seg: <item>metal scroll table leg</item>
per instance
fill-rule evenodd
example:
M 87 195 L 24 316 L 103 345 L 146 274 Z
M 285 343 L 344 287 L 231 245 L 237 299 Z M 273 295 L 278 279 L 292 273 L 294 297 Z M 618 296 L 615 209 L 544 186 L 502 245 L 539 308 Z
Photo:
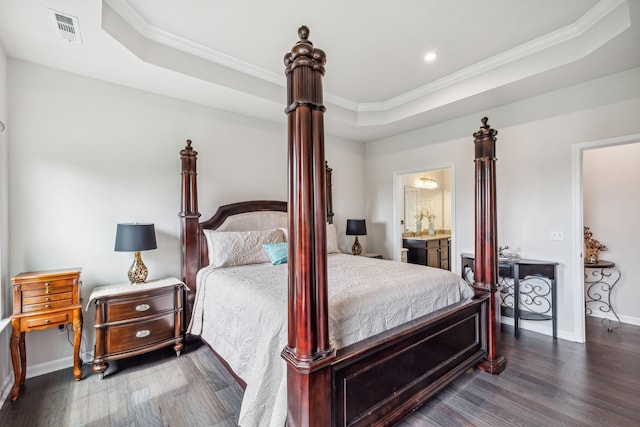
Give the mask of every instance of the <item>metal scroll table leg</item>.
M 585 284 L 588 285 L 586 293 L 585 307 L 587 316 L 593 314 L 593 310 L 588 305 L 597 305 L 598 310 L 602 313 L 611 313 L 615 318 L 617 322 L 616 326 L 611 326 L 612 320 L 608 318 L 603 318 L 601 323 L 608 322 L 607 329 L 610 333 L 621 326 L 621 320 L 615 311 L 611 302 L 611 293 L 614 287 L 621 278 L 621 274 L 619 270 L 611 268 L 601 268 L 585 267 Z

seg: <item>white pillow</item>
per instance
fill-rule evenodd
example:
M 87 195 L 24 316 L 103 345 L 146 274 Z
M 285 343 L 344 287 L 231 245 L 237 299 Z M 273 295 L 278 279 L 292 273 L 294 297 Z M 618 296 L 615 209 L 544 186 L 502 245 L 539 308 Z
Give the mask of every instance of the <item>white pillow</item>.
M 283 231 L 285 241 L 288 242 L 288 228 L 282 227 L 280 228 L 279 229 Z
M 327 228 L 326 232 L 327 238 L 327 253 L 340 253 L 337 240 L 337 230 L 334 224 L 327 224 Z M 288 241 L 288 228 L 280 228 L 284 234 L 285 241 Z
M 279 229 L 273 229 L 271 230 L 233 232 L 222 232 L 211 230 L 203 230 L 207 241 L 209 260 L 210 265 L 216 268 L 250 264 L 265 263 L 271 262 L 270 258 L 263 248 L 262 244 L 285 242 L 283 230 Z
M 327 236 L 327 253 L 340 253 L 337 240 L 337 230 L 334 224 L 327 224 L 326 234 Z

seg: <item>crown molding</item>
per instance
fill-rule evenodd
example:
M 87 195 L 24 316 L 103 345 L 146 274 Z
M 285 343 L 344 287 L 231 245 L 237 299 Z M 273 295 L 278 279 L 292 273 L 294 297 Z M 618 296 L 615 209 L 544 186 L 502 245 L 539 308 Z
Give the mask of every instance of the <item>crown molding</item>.
M 283 87 L 287 84 L 283 74 L 275 73 L 235 57 L 179 36 L 152 25 L 132 7 L 128 0 L 104 0 L 107 4 L 127 22 L 132 28 L 140 33 L 144 37 L 155 42 L 162 44 L 224 66 L 232 69 Z
M 388 111 L 446 88 L 506 65 L 567 42 L 581 36 L 610 15 L 622 5 L 626 5 L 627 20 L 630 24 L 628 0 L 601 0 L 575 22 L 557 30 L 498 54 L 425 85 L 409 91 L 385 101 L 358 104 L 358 112 L 375 112 Z
M 578 40 L 624 5 L 626 20 L 617 20 L 620 32 L 630 25 L 628 0 L 601 0 L 573 23 L 469 66 L 429 83 L 386 100 L 377 102 L 359 103 L 338 96 L 331 93 L 325 93 L 325 101 L 353 112 L 360 116 L 356 121 L 361 125 L 384 122 L 389 119 L 388 114 L 400 108 L 416 112 L 409 105 L 445 89 L 465 83 L 494 71 L 507 68 L 517 62 L 543 54 L 547 51 L 552 55 L 552 49 L 566 43 Z M 152 25 L 130 5 L 130 0 L 104 0 L 121 18 L 143 37 L 149 40 L 226 67 L 233 70 L 282 87 L 286 86 L 286 81 L 283 75 L 265 69 L 235 57 L 184 38 Z M 549 62 L 549 68 L 553 68 L 561 64 L 556 61 Z M 591 41 L 592 50 L 597 46 Z M 400 116 L 413 115 L 400 113 Z

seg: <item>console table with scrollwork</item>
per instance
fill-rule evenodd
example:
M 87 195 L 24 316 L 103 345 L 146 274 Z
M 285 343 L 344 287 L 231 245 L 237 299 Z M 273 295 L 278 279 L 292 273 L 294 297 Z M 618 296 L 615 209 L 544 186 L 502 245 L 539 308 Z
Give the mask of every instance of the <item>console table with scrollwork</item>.
M 584 283 L 587 288 L 586 291 L 585 305 L 586 315 L 593 315 L 593 308 L 594 304 L 600 312 L 614 314 L 618 324 L 614 327 L 607 327 L 608 331 L 613 331 L 621 326 L 621 320 L 615 311 L 611 302 L 611 293 L 614 287 L 621 278 L 621 274 L 619 270 L 614 268 L 616 263 L 610 261 L 600 260 L 594 263 L 585 263 Z M 602 321 L 609 320 L 610 323 L 612 319 L 604 319 L 603 317 Z
M 557 306 L 556 271 L 558 263 L 545 261 L 505 258 L 500 260 L 498 265 L 501 302 L 501 315 L 514 318 L 514 335 L 519 338 L 519 320 L 552 320 L 552 337 L 557 339 Z M 469 283 L 473 282 L 474 260 L 473 254 L 462 253 L 461 258 L 461 275 Z

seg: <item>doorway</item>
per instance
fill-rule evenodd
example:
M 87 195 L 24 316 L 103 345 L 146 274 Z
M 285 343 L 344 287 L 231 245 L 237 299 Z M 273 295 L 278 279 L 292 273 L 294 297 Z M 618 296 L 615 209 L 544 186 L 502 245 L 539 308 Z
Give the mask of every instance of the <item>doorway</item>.
M 620 313 L 626 314 L 627 322 L 640 323 L 640 312 L 634 302 L 640 300 L 640 291 L 632 281 L 632 267 L 636 262 L 637 244 L 640 234 L 636 225 L 640 212 L 640 200 L 633 195 L 637 193 L 637 184 L 640 180 L 640 171 L 637 166 L 640 155 L 640 142 L 588 149 L 583 152 L 583 220 L 591 235 L 591 247 L 601 251 L 587 250 L 585 261 L 586 314 L 603 319 L 609 319 L 609 329 L 621 326 Z
M 401 260 L 402 236 L 411 233 L 428 233 L 431 227 L 435 230 L 451 234 L 451 253 L 454 253 L 454 198 L 453 165 L 446 165 L 418 170 L 399 172 L 394 175 L 394 216 L 396 227 L 394 227 L 394 260 Z
M 583 226 L 589 226 L 596 239 L 608 246 L 608 251 L 601 255 L 606 259 L 615 258 L 616 268 L 623 268 L 623 264 L 627 264 L 627 268 L 630 273 L 634 260 L 626 261 L 624 257 L 632 255 L 633 250 L 623 249 L 632 243 L 620 243 L 615 235 L 622 235 L 623 239 L 637 240 L 634 223 L 617 217 L 623 211 L 627 210 L 632 198 L 636 210 L 634 195 L 636 191 L 635 187 L 631 193 L 625 187 L 633 184 L 628 176 L 621 177 L 618 185 L 609 185 L 599 190 L 593 187 L 604 183 L 601 177 L 599 181 L 593 181 L 584 174 L 593 169 L 594 162 L 599 167 L 597 154 L 605 154 L 600 149 L 620 147 L 632 144 L 636 147 L 640 147 L 640 133 L 619 137 L 573 145 L 574 196 L 575 228 L 573 280 L 572 288 L 576 304 L 574 311 L 574 322 L 580 342 L 585 342 L 586 333 L 585 326 L 586 307 L 585 305 L 584 254 Z M 619 163 L 614 167 L 608 167 L 604 172 L 610 178 L 622 169 Z M 624 297 L 618 301 L 622 304 L 636 300 L 640 293 Z M 617 282 L 618 299 L 612 294 L 614 307 L 619 298 L 619 293 L 623 288 L 623 282 Z M 636 290 L 634 286 L 625 286 L 628 291 Z M 605 197 L 593 200 L 597 193 Z M 617 197 L 618 202 L 614 203 L 610 197 Z M 606 317 L 611 313 L 602 312 L 602 317 Z M 640 323 L 640 313 L 635 319 Z M 629 236 L 635 232 L 636 238 Z M 587 214 L 584 209 L 591 209 Z M 629 162 L 628 152 L 625 156 Z M 633 157 L 633 162 L 638 157 Z M 598 211 L 593 211 L 595 206 Z

